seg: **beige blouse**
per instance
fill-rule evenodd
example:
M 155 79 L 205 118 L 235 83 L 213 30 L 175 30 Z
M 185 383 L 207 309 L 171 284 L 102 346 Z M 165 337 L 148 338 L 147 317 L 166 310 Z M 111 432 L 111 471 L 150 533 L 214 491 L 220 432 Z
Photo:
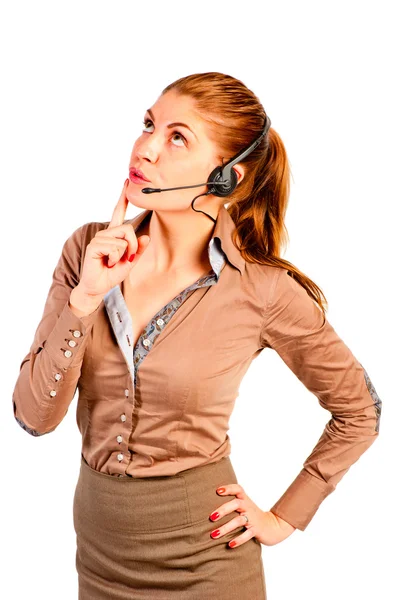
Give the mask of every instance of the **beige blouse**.
M 132 321 L 119 284 L 111 289 L 94 312 L 79 319 L 69 307 L 70 292 L 79 282 L 86 247 L 97 232 L 107 227 L 110 222 L 89 222 L 76 229 L 66 241 L 55 269 L 42 316 L 29 351 L 22 360 L 13 395 L 13 408 L 16 421 L 31 435 L 38 436 L 54 431 L 66 414 L 77 389 L 79 390 L 76 418 L 82 437 L 82 454 L 92 469 L 118 477 L 146 477 L 172 475 L 184 470 L 216 461 L 230 454 L 229 421 L 241 382 L 252 361 L 265 349 L 274 350 L 331 415 L 316 445 L 293 482 L 270 510 L 300 530 L 305 529 L 325 497 L 331 493 L 344 475 L 378 436 L 381 411 L 381 401 L 367 373 L 306 291 L 282 268 L 246 262 L 232 242 L 231 235 L 235 225 L 226 208 L 222 204 L 208 248 L 211 271 L 184 290 L 152 318 L 132 349 Z M 152 212 L 146 209 L 128 222 L 135 228 Z

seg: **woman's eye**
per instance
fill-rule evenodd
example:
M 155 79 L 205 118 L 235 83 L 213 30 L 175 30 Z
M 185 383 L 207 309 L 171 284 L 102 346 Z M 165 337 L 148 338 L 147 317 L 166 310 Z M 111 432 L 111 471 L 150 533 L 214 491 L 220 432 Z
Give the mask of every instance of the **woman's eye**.
M 174 131 L 172 135 L 174 135 L 172 136 L 178 135 L 183 141 L 184 139 L 183 144 L 179 144 L 184 146 L 186 142 L 186 138 L 179 132 L 178 131 Z M 148 123 L 152 125 L 153 125 L 152 121 L 149 119 L 145 120 L 144 119 L 143 124 L 145 128 L 147 124 Z
M 144 122 L 143 120 L 143 124 L 145 127 L 147 123 L 151 123 L 151 121 L 149 120 L 145 120 Z

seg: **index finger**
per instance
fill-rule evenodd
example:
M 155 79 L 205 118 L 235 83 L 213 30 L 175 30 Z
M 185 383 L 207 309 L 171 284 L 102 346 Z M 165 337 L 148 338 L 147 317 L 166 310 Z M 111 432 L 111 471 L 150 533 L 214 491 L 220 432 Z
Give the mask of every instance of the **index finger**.
M 129 201 L 126 196 L 126 189 L 130 180 L 126 178 L 122 192 L 118 201 L 114 209 L 112 217 L 107 229 L 117 226 L 122 225 L 125 218 L 127 208 Z

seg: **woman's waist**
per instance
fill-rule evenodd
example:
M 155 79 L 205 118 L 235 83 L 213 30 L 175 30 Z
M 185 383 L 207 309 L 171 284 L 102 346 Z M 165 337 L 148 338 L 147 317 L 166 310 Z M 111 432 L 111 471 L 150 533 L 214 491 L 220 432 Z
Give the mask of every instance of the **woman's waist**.
M 142 532 L 178 529 L 196 523 L 209 520 L 209 525 L 213 526 L 208 516 L 221 505 L 233 497 L 218 495 L 216 491 L 221 485 L 238 482 L 229 456 L 225 456 L 218 460 L 183 470 L 173 475 L 138 477 L 116 477 L 96 470 L 89 466 L 82 453 L 80 474 L 75 493 L 75 502 L 79 507 L 80 516 L 93 524 L 111 531 Z

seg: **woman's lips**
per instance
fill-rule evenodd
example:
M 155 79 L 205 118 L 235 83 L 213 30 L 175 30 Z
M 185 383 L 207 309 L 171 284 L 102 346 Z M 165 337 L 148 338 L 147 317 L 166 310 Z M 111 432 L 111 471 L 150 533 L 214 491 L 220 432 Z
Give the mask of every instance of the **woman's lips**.
M 149 182 L 140 177 L 137 176 L 134 171 L 130 170 L 129 173 L 129 178 L 132 182 L 137 183 L 141 183 L 141 184 L 145 183 L 149 183 Z

